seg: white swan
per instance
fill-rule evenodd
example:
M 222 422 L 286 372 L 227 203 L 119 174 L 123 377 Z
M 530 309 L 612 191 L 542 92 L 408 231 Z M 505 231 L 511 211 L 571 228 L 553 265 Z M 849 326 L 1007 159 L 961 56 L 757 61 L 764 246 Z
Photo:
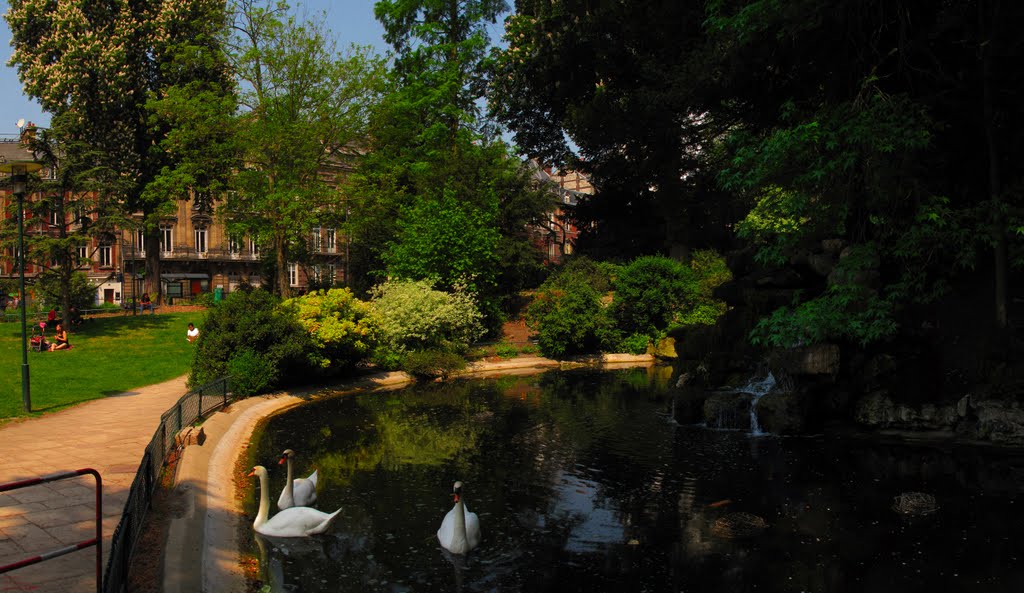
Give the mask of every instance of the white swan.
M 274 516 L 268 519 L 270 503 L 267 487 L 267 470 L 262 466 L 255 466 L 249 476 L 258 476 L 260 485 L 260 503 L 258 512 L 253 524 L 254 530 L 258 533 L 273 537 L 302 537 L 326 532 L 339 513 L 341 509 L 329 514 L 318 510 L 306 507 L 293 507 L 283 510 Z
M 317 473 L 316 469 L 306 478 L 293 478 L 292 458 L 295 452 L 287 448 L 283 453 L 278 465 L 287 463 L 287 482 L 277 502 L 278 508 L 282 510 L 295 506 L 312 506 L 316 500 Z
M 456 481 L 453 486 L 453 496 L 455 503 L 454 507 L 447 513 L 437 533 L 438 540 L 443 547 L 453 554 L 465 554 L 479 544 L 481 536 L 479 521 L 477 514 L 470 512 L 461 497 L 462 482 Z

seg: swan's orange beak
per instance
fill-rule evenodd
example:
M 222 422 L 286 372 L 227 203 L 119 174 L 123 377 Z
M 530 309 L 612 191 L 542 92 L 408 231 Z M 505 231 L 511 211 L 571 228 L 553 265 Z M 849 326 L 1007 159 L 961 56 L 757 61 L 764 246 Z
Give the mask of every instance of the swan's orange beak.
M 453 493 L 453 499 L 454 503 L 458 503 L 459 499 L 459 494 L 457 493 Z
M 252 477 L 255 476 L 255 469 L 254 469 L 247 474 L 248 477 Z
M 283 465 L 286 462 L 287 458 L 288 457 L 281 457 L 281 458 L 279 461 L 279 465 Z

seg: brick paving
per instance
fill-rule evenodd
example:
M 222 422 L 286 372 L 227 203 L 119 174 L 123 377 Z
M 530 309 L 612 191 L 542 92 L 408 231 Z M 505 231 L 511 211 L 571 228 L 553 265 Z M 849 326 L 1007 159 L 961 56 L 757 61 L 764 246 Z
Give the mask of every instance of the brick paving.
M 120 519 L 131 483 L 148 444 L 159 424 L 160 415 L 170 407 L 186 392 L 184 377 L 85 403 L 50 415 L 13 422 L 0 427 L 0 484 L 85 468 L 97 469 L 103 481 L 103 570 L 108 559 L 112 532 Z M 0 566 L 92 538 L 95 532 L 95 481 L 92 476 L 83 476 L 0 493 Z M 75 593 L 96 591 L 95 568 L 95 548 L 87 548 L 61 557 L 0 575 L 0 592 L 29 591 L 40 593 Z

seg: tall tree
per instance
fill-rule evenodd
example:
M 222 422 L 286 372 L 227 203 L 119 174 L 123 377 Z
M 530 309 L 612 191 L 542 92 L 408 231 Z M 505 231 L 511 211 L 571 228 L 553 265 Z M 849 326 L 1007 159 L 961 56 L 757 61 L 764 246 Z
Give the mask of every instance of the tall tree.
M 222 0 L 187 0 L 175 1 L 71 0 L 57 4 L 46 0 L 12 0 L 5 17 L 12 31 L 14 50 L 9 63 L 16 65 L 26 93 L 39 100 L 44 109 L 71 122 L 78 141 L 90 147 L 96 166 L 118 172 L 124 181 L 120 195 L 110 196 L 128 212 L 141 212 L 146 226 L 146 290 L 159 296 L 159 216 L 173 209 L 173 200 L 187 198 L 189 190 L 205 196 L 217 190 L 217 181 L 230 173 L 216 157 L 224 156 L 218 146 L 228 138 L 221 124 L 233 105 L 231 97 L 233 87 L 222 47 L 226 23 Z
M 494 133 L 479 111 L 485 82 L 482 64 L 490 42 L 487 29 L 505 9 L 504 2 L 489 0 L 455 2 L 428 0 L 412 2 L 383 1 L 376 4 L 376 13 L 396 54 L 391 91 L 376 111 L 372 122 L 371 149 L 355 180 L 359 193 L 353 226 L 354 250 L 360 272 L 370 279 L 391 275 L 417 280 L 429 278 L 445 289 L 464 282 L 479 296 L 492 321 L 497 319 L 501 295 L 516 291 L 539 263 L 539 253 L 529 242 L 525 227 L 553 207 L 553 195 L 540 188 L 525 166 Z
M 301 22 L 289 13 L 289 6 L 282 1 L 265 5 L 254 0 L 240 0 L 234 4 L 234 28 L 232 60 L 242 86 L 238 133 L 242 160 L 225 211 L 231 229 L 256 236 L 272 248 L 276 273 L 275 292 L 286 298 L 290 291 L 287 268 L 314 224 L 330 217 L 337 218 L 345 205 L 336 188 L 338 179 L 324 179 L 324 172 L 357 154 L 365 137 L 369 108 L 376 101 L 382 77 L 382 61 L 372 56 L 368 48 L 353 47 L 346 56 L 338 53 L 321 22 Z
M 577 211 L 584 232 L 579 247 L 599 257 L 629 256 L 657 252 L 683 252 L 690 246 L 724 241 L 724 234 L 713 224 L 701 225 L 710 218 L 722 221 L 724 205 L 708 180 L 708 149 L 720 131 L 701 99 L 702 24 L 706 16 L 701 3 L 660 0 L 649 2 L 569 0 L 516 0 L 515 13 L 506 21 L 506 48 L 496 51 L 489 65 L 492 70 L 489 104 L 494 115 L 511 128 L 518 148 L 541 161 L 587 173 L 600 191 L 582 201 Z
M 50 129 L 29 129 L 26 134 L 28 147 L 51 174 L 46 178 L 39 180 L 33 190 L 42 195 L 41 199 L 26 205 L 36 222 L 42 225 L 42 232 L 28 233 L 26 245 L 26 258 L 44 269 L 43 274 L 51 276 L 60 290 L 59 308 L 65 321 L 71 318 L 73 276 L 91 263 L 98 249 L 111 249 L 116 240 L 119 229 L 130 228 L 132 224 L 116 201 L 107 198 L 111 195 L 118 195 L 122 181 L 118 172 L 96 166 L 99 161 L 88 144 L 75 140 L 74 119 L 58 116 L 52 120 Z M 17 240 L 14 225 L 5 229 L 5 239 L 11 243 Z

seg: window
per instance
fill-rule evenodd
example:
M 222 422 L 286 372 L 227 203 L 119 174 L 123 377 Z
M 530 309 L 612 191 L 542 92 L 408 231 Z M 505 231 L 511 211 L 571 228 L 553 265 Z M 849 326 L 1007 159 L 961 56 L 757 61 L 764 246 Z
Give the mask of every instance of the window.
M 325 279 L 332 287 L 335 283 L 336 277 L 336 265 L 332 263 L 327 264 L 327 276 Z
M 133 247 L 135 256 L 145 257 L 145 232 L 142 228 L 136 230 L 135 242 Z
M 315 227 L 312 229 L 311 242 L 311 251 L 314 253 L 320 253 L 322 249 L 322 244 L 321 227 Z
M 336 249 L 336 230 L 332 228 L 328 228 L 326 231 L 326 249 L 328 253 L 334 253 Z
M 98 250 L 99 264 L 100 267 L 112 267 L 112 245 L 101 245 Z
M 160 227 L 160 249 L 163 254 L 168 254 L 172 252 L 172 226 L 165 225 Z
M 241 253 L 243 249 L 243 238 L 238 235 L 230 235 L 229 238 L 228 245 L 229 253 L 232 255 L 237 255 Z
M 49 224 L 52 226 L 61 226 L 60 214 L 57 208 L 55 208 L 50 210 L 49 217 Z
M 86 212 L 84 207 L 80 205 L 74 207 L 73 214 L 73 225 L 78 228 L 87 223 L 88 219 Z
M 80 267 L 87 264 L 88 254 L 88 249 L 86 245 L 81 245 L 76 248 L 77 262 L 76 261 L 77 267 Z
M 322 282 L 323 278 L 322 272 L 322 268 L 320 264 L 315 264 L 312 269 L 313 276 L 313 280 L 316 284 L 320 284 Z
M 288 263 L 289 285 L 292 286 L 298 286 L 298 267 L 296 263 Z
M 195 240 L 195 248 L 197 253 L 204 254 L 207 252 L 207 230 L 204 228 L 198 228 L 194 230 Z

